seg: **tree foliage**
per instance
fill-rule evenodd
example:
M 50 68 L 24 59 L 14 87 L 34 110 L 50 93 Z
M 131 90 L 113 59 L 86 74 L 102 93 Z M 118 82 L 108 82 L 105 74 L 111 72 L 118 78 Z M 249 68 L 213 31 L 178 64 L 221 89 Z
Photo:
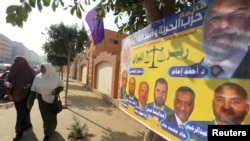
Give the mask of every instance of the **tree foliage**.
M 83 26 L 80 30 L 77 25 L 69 26 L 67 26 L 62 23 L 59 24 L 51 25 L 48 30 L 47 32 L 48 36 L 48 40 L 43 46 L 43 48 L 46 54 L 47 58 L 47 60 L 56 66 L 63 66 L 67 64 L 67 59 L 69 51 L 70 53 L 70 57 L 69 59 L 71 63 L 74 59 L 75 59 L 76 55 L 84 50 L 84 46 L 88 43 L 88 37 L 87 32 Z
M 115 18 L 114 22 L 117 26 L 119 30 L 118 33 L 133 33 L 143 28 L 149 24 L 153 22 L 161 19 L 182 10 L 189 5 L 195 3 L 200 0 L 101 0 L 102 5 L 98 9 L 98 13 L 97 18 L 104 18 L 108 12 L 113 11 Z M 64 2 L 65 0 L 20 0 L 21 5 L 13 5 L 9 6 L 6 10 L 7 15 L 6 18 L 6 22 L 11 24 L 14 26 L 23 27 L 23 22 L 27 21 L 29 13 L 31 12 L 33 8 L 37 8 L 40 12 L 45 7 L 51 7 L 53 11 L 60 7 L 64 7 L 65 10 L 70 8 L 70 13 L 76 16 L 81 19 L 82 17 L 82 12 L 85 12 L 84 6 L 85 7 L 91 4 L 91 1 L 91 0 L 72 0 L 74 5 L 69 5 L 65 6 Z M 129 17 L 129 20 L 123 22 L 122 19 L 125 14 Z M 93 2 L 97 0 L 92 0 Z M 119 24 L 121 20 L 121 25 Z
M 47 56 L 48 63 L 49 62 L 50 62 L 55 66 L 59 66 L 61 71 L 62 71 L 62 66 L 67 65 L 66 89 L 65 92 L 65 106 L 67 109 L 67 102 L 68 84 L 69 80 L 70 62 L 75 58 L 77 54 L 83 51 L 84 51 L 84 46 L 89 43 L 89 39 L 87 33 L 87 32 L 84 27 L 84 26 L 80 29 L 79 30 L 77 25 L 69 26 L 67 26 L 62 23 L 59 24 L 51 25 L 48 30 L 47 33 L 49 37 L 47 42 L 44 44 L 43 49 L 44 49 Z

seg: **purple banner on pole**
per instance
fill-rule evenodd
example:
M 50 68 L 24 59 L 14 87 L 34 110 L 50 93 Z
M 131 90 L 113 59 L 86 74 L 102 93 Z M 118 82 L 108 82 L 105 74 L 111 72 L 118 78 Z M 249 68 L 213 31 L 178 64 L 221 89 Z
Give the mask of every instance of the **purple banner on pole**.
M 96 45 L 100 43 L 101 43 L 101 42 L 104 38 L 104 26 L 103 21 L 99 19 L 95 19 L 96 15 L 97 15 L 97 11 L 95 10 L 97 10 L 99 5 L 101 4 L 99 3 L 98 5 L 93 8 L 93 9 L 88 12 L 85 18 L 86 21 L 90 29 L 94 43 L 94 45 Z

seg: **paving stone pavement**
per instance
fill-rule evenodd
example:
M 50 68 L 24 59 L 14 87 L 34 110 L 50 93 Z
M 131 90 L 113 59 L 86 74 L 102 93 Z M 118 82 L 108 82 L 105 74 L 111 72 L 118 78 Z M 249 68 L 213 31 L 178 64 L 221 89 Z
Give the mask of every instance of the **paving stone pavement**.
M 73 119 L 74 115 L 82 124 L 86 123 L 87 125 L 89 134 L 94 135 L 90 137 L 85 141 L 143 141 L 144 132 L 146 128 L 138 122 L 130 117 L 119 109 L 119 108 L 108 102 L 102 99 L 100 95 L 88 90 L 71 78 L 69 81 L 69 89 L 67 95 L 67 107 L 62 112 L 58 114 L 58 125 L 55 133 L 50 137 L 50 141 L 68 141 L 67 137 L 70 131 L 67 129 L 74 123 Z M 16 115 L 15 110 L 13 106 L 13 102 L 0 100 L 0 141 L 12 141 L 12 139 L 15 135 L 14 128 L 16 119 Z M 42 122 L 39 109 L 38 108 L 37 100 L 36 100 L 32 109 L 31 114 L 31 118 L 33 126 L 34 127 L 24 132 L 23 138 L 19 141 L 42 141 L 43 137 L 43 131 Z M 63 104 L 65 106 L 65 91 L 60 93 Z

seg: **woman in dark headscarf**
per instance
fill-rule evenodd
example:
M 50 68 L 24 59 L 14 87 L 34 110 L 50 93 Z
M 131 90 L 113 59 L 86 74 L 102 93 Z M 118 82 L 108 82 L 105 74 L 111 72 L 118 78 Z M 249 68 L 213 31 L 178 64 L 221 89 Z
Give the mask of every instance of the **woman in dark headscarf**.
M 15 141 L 20 139 L 23 135 L 23 131 L 27 129 L 32 127 L 32 125 L 30 119 L 30 111 L 27 107 L 27 102 L 29 91 L 35 77 L 36 73 L 32 67 L 30 66 L 25 58 L 20 56 L 18 56 L 14 58 L 14 62 L 11 67 L 10 70 L 5 86 L 7 87 L 9 100 L 10 99 L 14 101 L 14 103 L 17 115 L 15 129 L 16 135 L 13 140 Z

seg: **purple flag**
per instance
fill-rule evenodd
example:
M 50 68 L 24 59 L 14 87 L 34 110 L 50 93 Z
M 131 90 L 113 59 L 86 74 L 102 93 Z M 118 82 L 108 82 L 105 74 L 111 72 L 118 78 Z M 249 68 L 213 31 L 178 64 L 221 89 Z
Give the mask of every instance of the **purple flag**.
M 100 43 L 104 38 L 104 26 L 103 21 L 99 19 L 95 19 L 96 14 L 97 16 L 97 11 L 95 10 L 97 10 L 100 3 L 98 5 L 93 8 L 93 9 L 88 12 L 85 18 L 86 21 L 90 29 L 92 36 L 92 37 L 94 41 L 94 45 L 96 45 Z

